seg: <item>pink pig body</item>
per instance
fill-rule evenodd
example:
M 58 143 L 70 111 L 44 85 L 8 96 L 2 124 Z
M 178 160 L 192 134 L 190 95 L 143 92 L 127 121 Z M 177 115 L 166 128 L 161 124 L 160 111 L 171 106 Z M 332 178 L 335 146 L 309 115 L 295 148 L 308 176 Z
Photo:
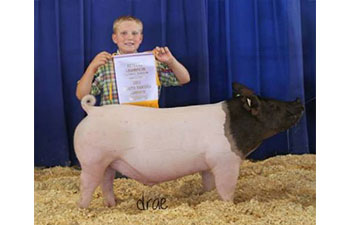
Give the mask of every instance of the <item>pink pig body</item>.
M 85 208 L 89 206 L 93 193 L 97 186 L 101 184 L 106 206 L 115 206 L 115 197 L 113 191 L 113 182 L 116 170 L 129 177 L 148 185 L 171 180 L 201 171 L 204 192 L 215 188 L 223 200 L 232 201 L 241 163 L 243 159 L 258 147 L 264 140 L 297 124 L 303 114 L 304 108 L 299 99 L 290 102 L 264 98 L 255 95 L 253 91 L 239 83 L 233 83 L 232 87 L 237 94 L 229 100 L 214 104 L 163 109 L 158 109 L 126 105 L 111 105 L 98 107 L 93 106 L 96 99 L 92 96 L 85 96 L 80 103 L 88 115 L 76 128 L 74 139 L 75 151 L 81 165 L 81 198 L 78 206 Z
M 232 200 L 242 158 L 233 140 L 226 135 L 226 103 L 222 102 L 214 104 L 164 109 L 158 109 L 126 105 L 113 105 L 98 107 L 87 105 L 87 99 L 94 100 L 92 96 L 85 96 L 81 103 L 88 115 L 76 128 L 74 140 L 76 154 L 82 167 L 81 182 L 81 197 L 79 206 L 84 208 L 88 207 L 93 193 L 96 187 L 101 184 L 106 206 L 115 206 L 115 198 L 113 192 L 113 181 L 116 170 L 131 178 L 148 185 L 171 180 L 201 171 L 203 179 L 203 187 L 205 191 L 211 190 L 216 186 L 218 192 L 223 200 Z

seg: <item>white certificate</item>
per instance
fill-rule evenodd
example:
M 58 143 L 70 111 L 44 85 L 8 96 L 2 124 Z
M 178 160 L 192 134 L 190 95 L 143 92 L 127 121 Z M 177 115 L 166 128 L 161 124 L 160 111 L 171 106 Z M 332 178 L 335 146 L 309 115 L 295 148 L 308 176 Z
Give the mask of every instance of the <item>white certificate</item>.
M 126 103 L 130 103 L 146 101 L 158 101 L 158 88 L 156 80 L 157 73 L 156 69 L 155 58 L 153 53 L 138 53 L 132 54 L 118 55 L 114 56 L 114 62 L 115 70 L 119 101 L 120 104 Z

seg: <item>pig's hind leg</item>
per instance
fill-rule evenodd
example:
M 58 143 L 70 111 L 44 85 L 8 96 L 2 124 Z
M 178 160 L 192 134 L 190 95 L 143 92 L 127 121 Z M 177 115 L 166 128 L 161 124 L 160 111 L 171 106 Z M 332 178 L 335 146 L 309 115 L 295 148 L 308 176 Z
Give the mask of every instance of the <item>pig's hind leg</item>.
M 202 183 L 203 189 L 201 193 L 202 193 L 213 190 L 215 187 L 215 179 L 213 175 L 210 170 L 206 170 L 208 171 L 202 171 L 201 173 L 202 179 Z
M 89 205 L 92 199 L 93 194 L 98 185 L 101 183 L 105 171 L 105 167 L 102 167 L 98 165 L 90 165 L 86 166 L 82 165 L 81 164 L 82 170 L 80 177 L 80 200 L 78 204 L 80 208 L 87 208 Z
M 109 207 L 114 206 L 115 206 L 116 202 L 115 201 L 115 196 L 113 190 L 113 185 L 115 173 L 115 170 L 111 167 L 109 165 L 105 171 L 103 179 L 101 186 L 102 191 L 104 198 L 104 204 Z

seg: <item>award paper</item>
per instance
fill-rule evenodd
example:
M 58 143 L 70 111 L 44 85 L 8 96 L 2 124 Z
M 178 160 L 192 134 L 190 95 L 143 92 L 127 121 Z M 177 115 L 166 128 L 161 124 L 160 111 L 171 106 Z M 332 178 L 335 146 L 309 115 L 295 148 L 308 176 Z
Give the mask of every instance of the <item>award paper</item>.
M 119 101 L 120 104 L 131 104 L 149 106 L 158 107 L 158 97 L 157 74 L 155 59 L 153 53 L 139 53 L 135 54 L 118 55 L 114 56 L 114 62 L 115 70 Z

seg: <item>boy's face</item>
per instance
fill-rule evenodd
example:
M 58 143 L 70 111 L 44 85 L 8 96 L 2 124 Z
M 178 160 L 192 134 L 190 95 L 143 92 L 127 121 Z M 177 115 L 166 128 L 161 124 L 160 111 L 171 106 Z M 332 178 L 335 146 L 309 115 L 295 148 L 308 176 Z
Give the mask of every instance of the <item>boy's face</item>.
M 143 39 L 142 30 L 142 29 L 141 25 L 133 21 L 124 21 L 119 24 L 115 32 L 112 36 L 113 42 L 118 45 L 118 50 L 123 54 L 135 53 L 139 47 Z

